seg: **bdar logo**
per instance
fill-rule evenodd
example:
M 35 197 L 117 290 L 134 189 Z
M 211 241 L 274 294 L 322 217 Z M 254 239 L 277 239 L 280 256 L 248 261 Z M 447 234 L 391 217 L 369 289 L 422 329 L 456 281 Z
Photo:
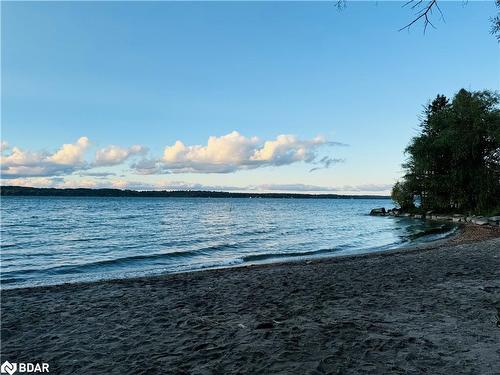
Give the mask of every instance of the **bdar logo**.
M 17 363 L 10 363 L 9 361 L 5 361 L 1 366 L 0 369 L 1 373 L 8 373 L 9 375 L 13 375 L 17 370 Z
M 16 363 L 10 363 L 9 361 L 5 361 L 0 367 L 0 371 L 2 374 L 5 373 L 12 375 L 17 372 L 20 373 L 42 373 L 46 372 L 49 373 L 49 363 L 26 363 L 22 362 Z

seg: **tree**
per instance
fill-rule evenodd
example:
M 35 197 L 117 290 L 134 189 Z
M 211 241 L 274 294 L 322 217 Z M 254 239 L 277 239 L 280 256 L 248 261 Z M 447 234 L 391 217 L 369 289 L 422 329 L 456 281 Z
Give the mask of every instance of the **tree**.
M 464 212 L 478 212 L 497 211 L 500 207 L 500 124 L 499 98 L 497 94 L 487 91 L 470 92 L 462 88 L 451 101 L 439 94 L 425 109 L 420 123 L 421 133 L 412 139 L 405 151 L 409 158 L 403 166 L 406 172 L 403 181 L 395 185 L 394 196 L 402 201 L 395 200 L 401 205 L 405 204 L 409 194 L 420 199 L 422 208 L 445 210 L 455 209 Z
M 396 202 L 400 207 L 401 209 L 406 210 L 412 209 L 415 207 L 414 202 L 414 195 L 412 190 L 407 183 L 399 181 L 393 187 L 391 192 L 391 196 L 392 200 Z
M 439 6 L 439 0 L 408 0 L 402 7 L 407 7 L 414 11 L 414 18 L 398 31 L 408 30 L 415 24 L 423 21 L 424 33 L 429 26 L 436 28 L 431 20 L 434 14 L 438 14 L 441 19 L 444 20 L 444 15 Z M 500 43 L 500 15 L 498 14 L 490 18 L 491 24 L 491 34 L 495 36 Z M 346 7 L 347 0 L 338 0 L 335 4 L 340 11 Z M 495 0 L 496 7 L 500 10 L 500 0 Z

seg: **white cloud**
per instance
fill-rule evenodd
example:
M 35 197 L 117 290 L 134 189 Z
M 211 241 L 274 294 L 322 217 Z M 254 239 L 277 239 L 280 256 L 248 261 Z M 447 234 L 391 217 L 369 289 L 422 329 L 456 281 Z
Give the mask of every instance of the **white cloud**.
M 83 169 L 86 167 L 84 159 L 84 155 L 90 143 L 87 137 L 81 137 L 73 144 L 65 144 L 58 150 L 54 153 L 50 154 L 44 151 L 37 152 L 25 151 L 17 147 L 13 147 L 8 155 L 2 155 L 0 159 L 1 170 L 3 178 L 13 178 L 35 176 L 52 176 L 69 174 L 78 169 Z
M 47 188 L 51 188 L 56 187 L 65 181 L 63 178 L 53 177 L 54 178 L 40 177 L 35 178 L 22 178 L 4 179 L 0 180 L 1 186 L 17 186 L 28 187 Z
M 83 163 L 84 154 L 90 143 L 88 137 L 80 137 L 75 144 L 64 144 L 58 151 L 47 159 L 52 162 L 57 164 L 68 165 L 77 165 Z
M 110 166 L 117 165 L 122 163 L 130 157 L 134 155 L 143 154 L 147 152 L 147 148 L 143 146 L 139 145 L 134 145 L 128 148 L 123 148 L 115 145 L 111 145 L 97 151 L 95 157 L 94 166 Z
M 326 140 L 322 137 L 318 137 L 310 141 L 301 141 L 292 135 L 280 135 L 274 140 L 265 142 L 263 147 L 255 151 L 250 160 L 277 165 L 284 165 L 299 161 L 312 162 L 316 156 L 315 152 L 317 146 L 326 144 Z
M 318 160 L 318 149 L 323 146 L 339 145 L 338 143 L 328 142 L 324 137 L 317 137 L 311 140 L 301 140 L 293 135 L 280 135 L 274 140 L 266 141 L 262 144 L 257 137 L 248 138 L 235 131 L 219 137 L 210 136 L 206 146 L 198 145 L 187 146 L 182 142 L 178 140 L 171 146 L 165 147 L 163 156 L 157 165 L 150 160 L 147 169 L 145 160 L 141 165 L 132 166 L 141 174 L 158 173 L 158 170 L 173 173 L 228 173 L 243 169 L 250 169 L 267 166 L 275 166 L 288 165 L 298 162 L 321 164 L 324 168 L 341 159 L 322 158 Z
M 28 177 L 26 178 L 0 179 L 0 185 L 5 186 L 19 186 L 26 187 L 49 188 L 116 188 L 123 188 L 127 185 L 126 181 L 118 180 L 107 180 L 88 178 L 67 179 L 60 177 Z
M 128 148 L 112 145 L 96 150 L 94 161 L 86 161 L 85 157 L 91 143 L 87 137 L 80 137 L 75 143 L 65 144 L 53 153 L 45 151 L 29 151 L 16 147 L 10 148 L 6 142 L 2 142 L 2 152 L 0 160 L 2 178 L 48 177 L 69 175 L 77 171 L 82 176 L 107 177 L 113 172 L 106 170 L 95 170 L 93 168 L 119 165 L 134 156 L 142 155 L 141 159 L 137 160 L 130 166 L 135 173 L 143 175 L 178 173 L 226 173 L 269 166 L 282 166 L 300 162 L 312 165 L 311 171 L 328 167 L 343 160 L 320 154 L 320 147 L 339 145 L 339 143 L 331 142 L 320 136 L 310 140 L 302 140 L 293 135 L 280 135 L 274 140 L 261 141 L 256 137 L 246 137 L 234 131 L 226 135 L 209 137 L 206 145 L 187 145 L 177 140 L 173 145 L 165 147 L 161 158 L 146 158 L 148 149 L 140 145 L 134 145 Z
M 184 172 L 205 173 L 225 173 L 232 172 L 243 167 L 248 167 L 251 163 L 250 158 L 258 143 L 257 137 L 247 138 L 241 135 L 234 130 L 233 132 L 220 137 L 210 136 L 206 146 L 196 145 L 190 146 L 186 146 L 180 141 L 176 141 L 174 145 L 166 147 L 161 161 L 166 169 L 170 171 L 180 173 Z

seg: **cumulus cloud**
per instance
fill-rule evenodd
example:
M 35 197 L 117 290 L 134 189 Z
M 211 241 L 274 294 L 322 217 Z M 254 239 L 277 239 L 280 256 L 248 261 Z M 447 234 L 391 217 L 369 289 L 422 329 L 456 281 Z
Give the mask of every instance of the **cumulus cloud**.
M 316 157 L 316 148 L 327 143 L 323 137 L 318 137 L 310 141 L 301 141 L 292 135 L 280 135 L 274 140 L 265 142 L 263 147 L 256 150 L 250 159 L 254 161 L 272 165 L 287 165 L 298 161 L 313 162 Z
M 67 165 L 76 165 L 84 163 L 84 153 L 91 143 L 87 137 L 81 137 L 73 144 L 65 144 L 55 153 L 49 157 L 48 156 L 48 161 L 52 162 L 56 164 Z
M 164 168 L 175 173 L 189 172 L 198 173 L 226 173 L 233 172 L 240 168 L 249 167 L 252 163 L 250 159 L 253 154 L 258 143 L 257 137 L 247 138 L 241 135 L 234 130 L 233 132 L 220 137 L 210 136 L 206 146 L 197 145 L 187 146 L 181 141 L 176 141 L 174 145 L 165 147 L 163 156 L 160 160 Z
M 53 176 L 69 174 L 78 169 L 83 169 L 86 167 L 84 159 L 84 155 L 90 143 L 87 137 L 81 137 L 73 144 L 65 144 L 58 150 L 52 154 L 43 151 L 37 152 L 25 151 L 17 147 L 13 147 L 8 155 L 2 155 L 0 161 L 2 176 L 4 178 L 13 178 L 35 176 Z
M 170 173 L 228 173 L 246 169 L 252 169 L 260 167 L 289 165 L 298 162 L 317 164 L 324 168 L 328 167 L 338 160 L 327 157 L 318 159 L 318 152 L 320 147 L 327 146 L 340 145 L 340 143 L 330 142 L 323 137 L 317 137 L 311 140 L 301 140 L 293 135 L 280 135 L 274 140 L 262 142 L 256 137 L 245 137 L 236 131 L 219 137 L 213 136 L 209 137 L 206 145 L 186 145 L 181 141 L 176 141 L 173 145 L 165 147 L 162 158 L 156 162 L 152 160 L 143 160 L 132 166 L 139 174 Z
M 144 154 L 147 152 L 147 148 L 143 146 L 139 145 L 134 145 L 128 148 L 125 148 L 113 145 L 111 145 L 97 151 L 95 157 L 94 166 L 110 166 L 117 165 L 122 163 L 130 157 L 134 155 Z
M 15 147 L 10 148 L 6 142 L 2 142 L 2 152 L 0 161 L 2 177 L 10 179 L 32 177 L 49 177 L 69 175 L 78 171 L 80 176 L 107 177 L 114 173 L 107 170 L 93 170 L 96 168 L 120 165 L 133 157 L 137 158 L 129 165 L 135 173 L 143 175 L 190 173 L 227 173 L 269 166 L 283 166 L 300 162 L 312 165 L 311 171 L 326 168 L 343 160 L 326 155 L 319 149 L 342 144 L 328 141 L 323 137 L 318 137 L 308 140 L 303 140 L 293 135 L 280 135 L 271 140 L 263 141 L 256 137 L 247 137 L 235 131 L 225 135 L 209 137 L 206 145 L 187 145 L 178 140 L 172 145 L 165 147 L 160 158 L 147 157 L 148 148 L 140 145 L 125 147 L 110 145 L 96 151 L 94 161 L 86 161 L 85 156 L 90 146 L 88 137 L 81 137 L 74 143 L 65 144 L 53 153 L 45 151 L 30 151 Z

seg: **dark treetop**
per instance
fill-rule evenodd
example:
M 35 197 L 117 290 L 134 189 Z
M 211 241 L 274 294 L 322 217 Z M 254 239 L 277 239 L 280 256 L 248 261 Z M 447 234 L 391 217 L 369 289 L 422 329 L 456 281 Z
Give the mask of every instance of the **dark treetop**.
M 500 210 L 500 99 L 497 93 L 486 91 L 470 92 L 462 88 L 451 100 L 439 94 L 432 102 L 427 105 L 421 118 L 420 133 L 412 139 L 406 150 L 408 158 L 404 165 L 405 175 L 393 188 L 392 197 L 403 209 L 412 209 L 416 198 L 420 201 L 422 209 L 439 210 L 445 212 L 455 211 L 466 213 L 498 214 Z

